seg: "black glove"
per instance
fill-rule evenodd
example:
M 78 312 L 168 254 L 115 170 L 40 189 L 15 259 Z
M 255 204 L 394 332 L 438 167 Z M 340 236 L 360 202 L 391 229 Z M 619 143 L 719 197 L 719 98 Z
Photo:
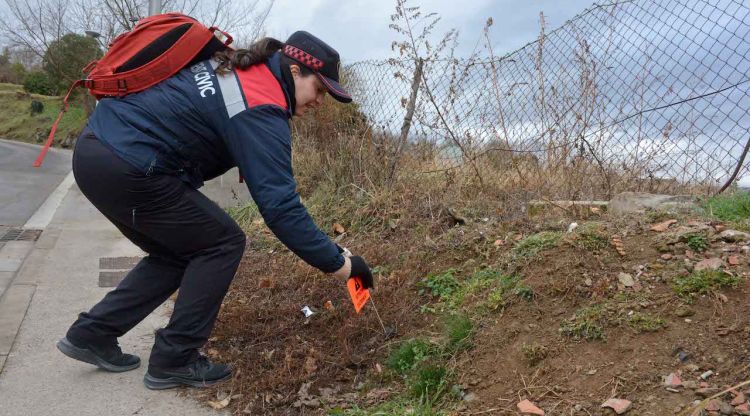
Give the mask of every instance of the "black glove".
M 351 270 L 349 278 L 355 277 L 359 277 L 365 289 L 374 289 L 374 284 L 373 277 L 371 271 L 369 267 L 362 257 L 358 256 L 351 256 L 349 258 L 351 262 Z

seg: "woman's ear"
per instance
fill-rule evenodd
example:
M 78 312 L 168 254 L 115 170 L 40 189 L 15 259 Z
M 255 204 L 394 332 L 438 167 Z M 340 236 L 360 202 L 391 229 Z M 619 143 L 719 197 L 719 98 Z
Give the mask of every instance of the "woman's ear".
M 289 65 L 290 70 L 293 77 L 296 78 L 300 77 L 301 75 L 301 71 L 298 65 L 292 64 L 293 65 Z

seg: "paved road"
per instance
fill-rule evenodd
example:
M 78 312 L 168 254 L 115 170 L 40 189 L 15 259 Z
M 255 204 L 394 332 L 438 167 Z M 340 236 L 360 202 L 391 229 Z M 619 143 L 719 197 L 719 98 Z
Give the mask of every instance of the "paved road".
M 10 226 L 22 226 L 26 222 L 64 178 L 71 169 L 71 151 L 62 149 L 51 149 L 41 167 L 37 168 L 31 167 L 41 148 L 42 147 L 23 143 L 0 140 L 0 232 Z

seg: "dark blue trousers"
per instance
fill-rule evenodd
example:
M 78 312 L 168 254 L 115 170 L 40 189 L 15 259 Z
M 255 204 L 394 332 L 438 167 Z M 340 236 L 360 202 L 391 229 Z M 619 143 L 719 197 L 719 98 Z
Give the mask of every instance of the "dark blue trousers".
M 120 284 L 87 312 L 83 312 L 68 331 L 67 336 L 73 343 L 111 344 L 140 322 L 179 289 L 172 316 L 167 326 L 157 331 L 149 362 L 151 366 L 164 367 L 181 366 L 198 358 L 197 350 L 205 344 L 213 328 L 220 306 L 238 267 L 245 248 L 245 234 L 223 210 L 202 194 L 172 175 L 147 175 L 122 160 L 86 128 L 76 143 L 73 158 L 73 172 L 80 190 L 127 238 L 148 254 L 131 270 Z

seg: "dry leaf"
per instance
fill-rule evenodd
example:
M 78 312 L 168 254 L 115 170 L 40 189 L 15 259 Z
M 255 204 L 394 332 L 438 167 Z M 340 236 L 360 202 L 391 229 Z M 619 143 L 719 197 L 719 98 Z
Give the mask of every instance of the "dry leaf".
M 275 286 L 275 284 L 273 280 L 269 278 L 264 278 L 259 281 L 259 287 L 262 288 L 274 288 Z
M 334 234 L 339 235 L 344 233 L 345 231 L 345 229 L 342 225 L 338 223 L 334 223 L 333 226 L 333 228 Z
M 227 397 L 220 401 L 208 401 L 208 403 L 213 409 L 218 410 L 224 409 L 224 408 L 228 406 L 231 400 L 231 396 L 227 396 Z
M 314 373 L 317 369 L 317 361 L 315 357 L 313 356 L 308 356 L 305 361 L 304 368 L 306 372 L 306 373 L 310 374 Z
M 329 300 L 327 301 L 326 301 L 324 305 L 324 309 L 328 310 L 332 310 L 335 309 L 331 301 Z
M 667 230 L 668 229 L 670 225 L 677 223 L 677 219 L 671 219 L 654 225 L 649 229 L 652 231 L 659 232 L 663 232 Z
M 497 247 L 502 246 L 504 245 L 504 241 L 502 239 L 498 239 L 492 244 Z
M 220 354 L 218 350 L 213 348 L 209 348 L 207 351 L 207 355 L 208 354 L 210 358 L 215 358 L 220 356 Z
M 621 256 L 625 256 L 626 254 L 621 237 L 618 235 L 613 235 L 612 238 L 611 242 L 613 246 L 614 246 L 616 250 Z

